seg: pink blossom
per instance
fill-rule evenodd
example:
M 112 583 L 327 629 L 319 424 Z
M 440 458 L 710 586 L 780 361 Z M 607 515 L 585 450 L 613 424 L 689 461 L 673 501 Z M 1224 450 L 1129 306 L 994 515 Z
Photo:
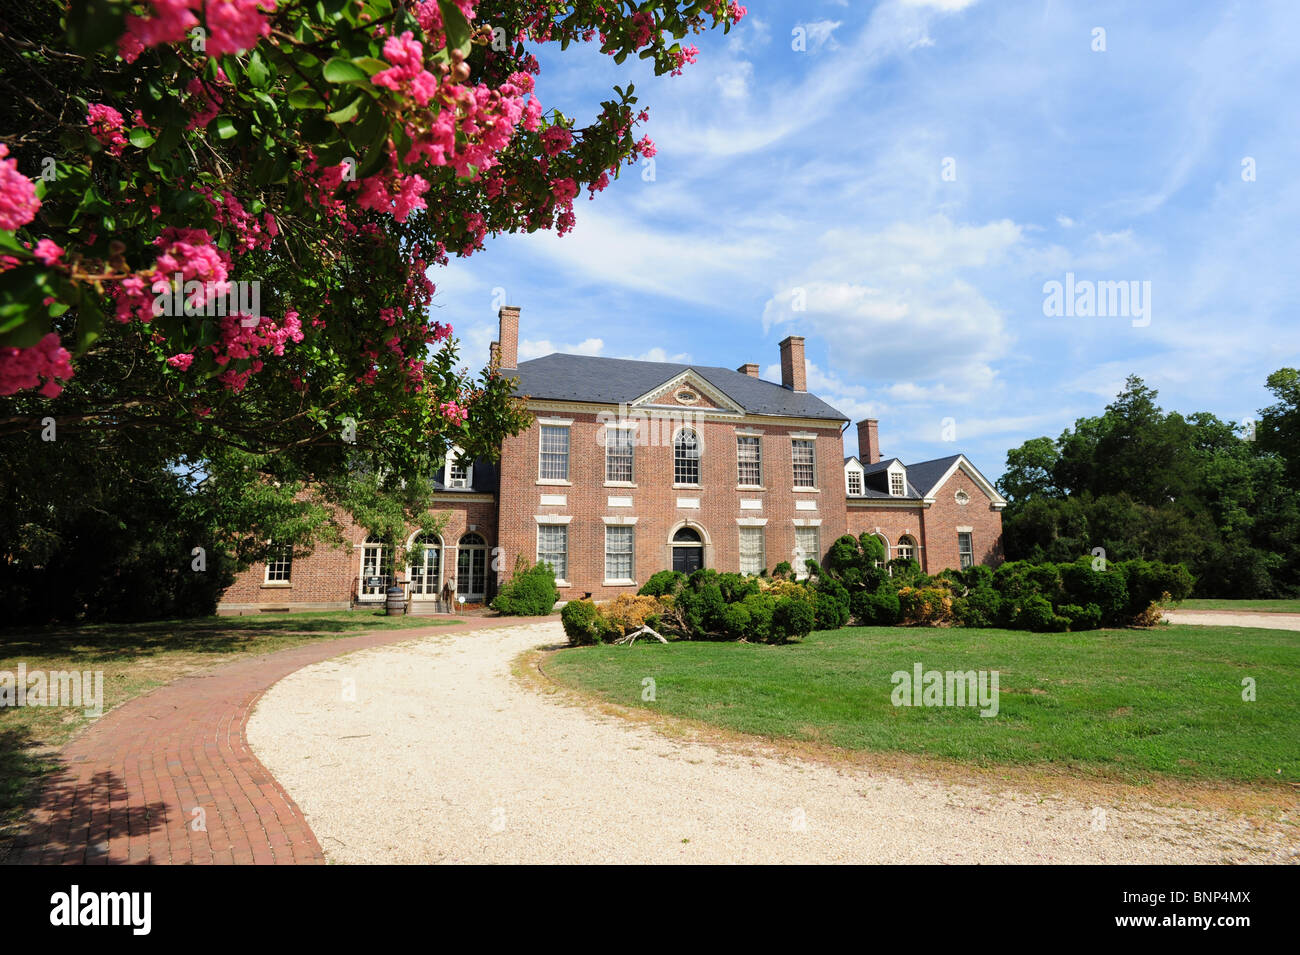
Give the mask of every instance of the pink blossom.
M 566 128 L 559 125 L 550 127 L 541 134 L 541 140 L 544 151 L 549 155 L 553 156 L 558 154 L 571 146 L 573 141 L 572 133 Z
M 120 156 L 127 142 L 126 138 L 122 131 L 124 127 L 124 120 L 120 112 L 113 107 L 103 104 L 91 104 L 88 109 L 87 122 L 90 127 L 92 135 L 114 156 Z
M 578 188 L 574 180 L 570 178 L 552 180 L 551 187 L 557 204 L 561 204 L 569 202 L 577 195 Z
M 697 60 L 699 52 L 698 48 L 692 44 L 682 49 L 675 54 L 675 67 L 672 71 L 671 75 L 676 76 L 681 75 L 685 64 L 694 64 Z
M 12 231 L 32 220 L 41 204 L 35 193 L 35 187 L 31 181 L 17 171 L 17 160 L 5 158 L 9 151 L 6 143 L 0 142 L 0 229 Z
M 187 371 L 191 366 L 194 359 L 193 355 L 189 353 L 179 353 L 166 359 L 166 364 L 181 371 Z
M 57 265 L 65 250 L 49 239 L 42 239 L 37 242 L 34 252 L 35 257 L 47 266 Z
M 468 410 L 456 401 L 448 401 L 441 403 L 440 408 L 442 415 L 450 422 L 455 425 L 463 424 L 468 419 Z
M 56 397 L 63 388 L 55 379 L 69 380 L 74 374 L 68 351 L 61 346 L 58 334 L 51 332 L 44 336 L 36 345 L 26 348 L 0 347 L 0 395 L 9 395 L 40 385 L 40 393 L 48 398 Z
M 207 53 L 214 58 L 228 53 L 241 52 L 255 46 L 260 37 L 270 35 L 269 21 L 262 11 L 273 13 L 276 9 L 276 0 L 206 0 L 204 16 L 210 35 L 207 44 Z
M 143 17 L 131 15 L 126 18 L 126 32 L 118 41 L 119 51 L 126 62 L 133 63 L 146 48 L 160 44 L 177 42 L 183 39 L 192 27 L 197 26 L 199 22 L 193 11 L 199 4 L 200 0 L 149 0 L 153 10 L 153 16 Z

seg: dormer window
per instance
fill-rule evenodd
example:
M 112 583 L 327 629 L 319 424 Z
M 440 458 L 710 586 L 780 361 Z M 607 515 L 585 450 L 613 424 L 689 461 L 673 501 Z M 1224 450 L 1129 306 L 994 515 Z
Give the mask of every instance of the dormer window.
M 462 457 L 460 449 L 453 448 L 449 453 L 446 465 L 444 481 L 445 486 L 450 489 L 468 489 L 472 487 L 473 469 L 472 463 Z
M 851 469 L 847 471 L 847 488 L 849 496 L 861 496 L 863 493 L 863 477 L 861 472 L 855 469 Z
M 905 496 L 905 476 L 903 472 L 891 470 L 889 474 L 889 482 L 890 494 L 893 496 Z

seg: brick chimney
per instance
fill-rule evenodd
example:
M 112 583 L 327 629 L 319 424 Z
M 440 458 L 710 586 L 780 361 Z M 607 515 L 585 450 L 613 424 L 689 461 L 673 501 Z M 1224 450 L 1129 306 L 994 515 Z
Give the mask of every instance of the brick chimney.
M 502 306 L 499 311 L 499 335 L 495 353 L 499 355 L 501 369 L 514 369 L 518 367 L 518 341 L 520 308 L 515 306 Z
M 859 460 L 866 465 L 877 463 L 880 459 L 880 451 L 878 433 L 878 419 L 865 419 L 857 423 L 859 450 Z
M 782 383 L 783 387 L 799 392 L 807 392 L 805 356 L 804 352 L 804 338 L 800 336 L 790 336 L 780 342 Z
M 736 369 L 738 372 L 754 378 L 760 377 L 760 366 L 756 363 L 745 363 Z

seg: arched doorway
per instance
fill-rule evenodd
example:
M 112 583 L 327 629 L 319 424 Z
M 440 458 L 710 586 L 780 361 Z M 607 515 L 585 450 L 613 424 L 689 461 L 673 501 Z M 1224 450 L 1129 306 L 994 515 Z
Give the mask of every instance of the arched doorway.
M 411 597 L 413 601 L 432 601 L 438 598 L 441 586 L 442 554 L 442 540 L 434 533 L 420 533 L 415 536 L 408 547 L 408 559 L 407 576 L 411 586 Z
M 486 598 L 486 545 L 484 539 L 476 533 L 468 533 L 461 538 L 457 546 L 457 598 L 463 597 L 470 602 L 480 602 Z
M 689 574 L 704 567 L 704 542 L 698 531 L 691 527 L 682 527 L 673 535 L 671 547 L 672 553 L 672 570 L 682 573 Z

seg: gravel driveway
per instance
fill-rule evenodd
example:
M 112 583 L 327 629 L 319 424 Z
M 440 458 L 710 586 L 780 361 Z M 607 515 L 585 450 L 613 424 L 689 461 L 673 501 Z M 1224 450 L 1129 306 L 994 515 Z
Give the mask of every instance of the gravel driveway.
M 815 862 L 1199 863 L 1297 861 L 1294 825 L 1259 825 L 1227 811 L 1084 805 L 1067 797 L 1041 796 L 754 754 L 725 753 L 702 743 L 673 740 L 643 725 L 596 714 L 515 682 L 509 664 L 523 650 L 564 641 L 558 623 L 544 623 L 430 638 L 355 653 L 298 670 L 267 691 L 249 722 L 248 737 L 257 756 L 297 801 L 330 861 L 342 863 L 521 862 L 642 863 Z

